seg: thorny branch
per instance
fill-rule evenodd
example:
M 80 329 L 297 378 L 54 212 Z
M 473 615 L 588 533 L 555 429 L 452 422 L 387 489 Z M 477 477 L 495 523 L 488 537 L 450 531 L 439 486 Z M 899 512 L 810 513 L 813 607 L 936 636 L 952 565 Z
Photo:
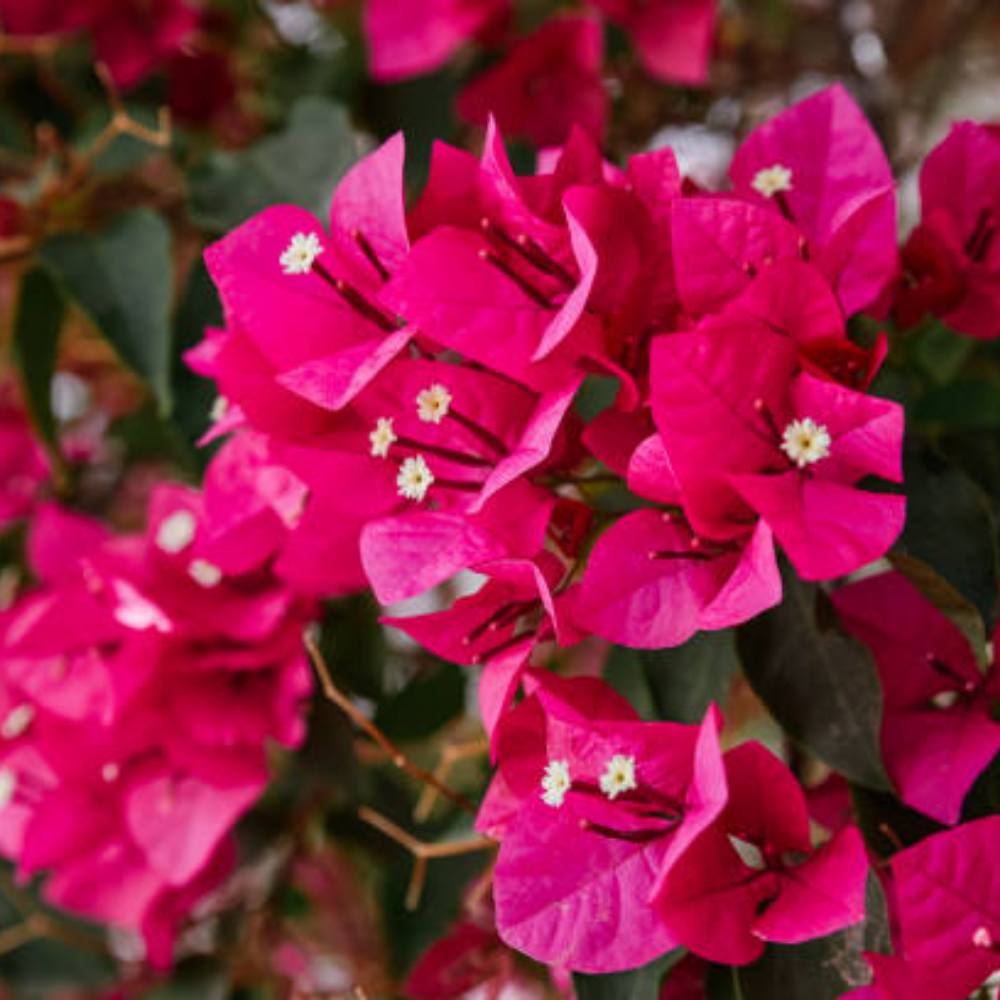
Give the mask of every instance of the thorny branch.
M 422 784 L 432 788 L 439 794 L 471 815 L 476 816 L 477 807 L 471 800 L 451 788 L 442 780 L 416 763 L 401 750 L 337 688 L 314 635 L 308 631 L 304 637 L 305 646 L 318 676 L 324 695 L 345 713 L 363 731 L 376 743 L 397 768 L 409 774 Z
M 417 908 L 425 884 L 428 862 L 435 859 L 458 856 L 492 849 L 497 845 L 489 838 L 478 836 L 467 840 L 437 843 L 427 843 L 419 840 L 381 814 L 367 807 L 360 807 L 359 817 L 365 822 L 382 832 L 408 850 L 414 857 L 414 867 L 404 904 L 410 911 Z

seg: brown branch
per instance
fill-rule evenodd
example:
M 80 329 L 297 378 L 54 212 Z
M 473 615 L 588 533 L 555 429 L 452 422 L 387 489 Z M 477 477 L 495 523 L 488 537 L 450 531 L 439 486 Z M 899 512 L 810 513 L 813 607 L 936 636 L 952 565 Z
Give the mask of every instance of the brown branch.
M 406 909 L 413 910 L 417 908 L 426 880 L 428 862 L 436 859 L 459 856 L 495 848 L 495 842 L 485 837 L 478 836 L 462 841 L 427 843 L 419 840 L 377 811 L 364 806 L 359 809 L 359 817 L 365 822 L 377 829 L 409 851 L 414 857 L 414 867 L 405 900 Z
M 55 35 L 31 36 L 13 36 L 0 31 L 0 56 L 7 55 L 26 56 L 43 59 L 51 57 L 61 45 L 61 39 Z
M 484 738 L 472 741 L 459 743 L 449 743 L 443 750 L 438 764 L 433 773 L 435 778 L 443 783 L 447 782 L 454 767 L 463 761 L 487 754 L 490 748 L 489 741 Z M 434 786 L 426 785 L 414 809 L 414 820 L 419 823 L 425 822 L 429 817 L 438 798 L 438 792 Z
M 335 684 L 314 636 L 308 631 L 304 637 L 305 646 L 318 676 L 324 695 L 345 713 L 363 731 L 375 742 L 397 768 L 409 774 L 423 785 L 432 787 L 442 796 L 474 817 L 478 810 L 473 802 L 460 793 L 453 790 L 440 779 L 417 764 L 395 745 L 368 717 L 363 714 Z

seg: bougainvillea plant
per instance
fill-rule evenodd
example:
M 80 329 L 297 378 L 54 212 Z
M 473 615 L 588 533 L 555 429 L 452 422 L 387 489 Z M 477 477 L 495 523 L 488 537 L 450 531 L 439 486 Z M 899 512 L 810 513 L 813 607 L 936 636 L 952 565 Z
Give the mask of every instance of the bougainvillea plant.
M 199 2 L 0 3 L 0 997 L 535 998 L 702 1000 L 964 1000 L 992 996 L 1000 966 L 1000 884 L 992 874 L 1000 820 L 997 515 L 1000 504 L 1000 126 L 966 117 L 915 140 L 914 110 L 890 106 L 907 61 L 884 46 L 879 4 L 843 15 L 851 66 L 808 62 L 823 4 L 762 14 L 707 0 Z M 748 67 L 776 60 L 781 27 L 789 61 L 780 82 L 764 86 Z

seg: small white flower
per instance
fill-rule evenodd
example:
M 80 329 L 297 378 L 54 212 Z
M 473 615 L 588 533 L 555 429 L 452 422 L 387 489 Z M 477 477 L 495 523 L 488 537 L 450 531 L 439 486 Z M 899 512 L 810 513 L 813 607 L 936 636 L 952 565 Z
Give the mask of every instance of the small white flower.
M 792 170 L 780 164 L 776 164 L 758 171 L 751 182 L 751 186 L 764 197 L 771 198 L 780 193 L 792 190 Z
M 797 419 L 788 424 L 783 433 L 781 448 L 791 461 L 795 463 L 800 469 L 828 457 L 830 453 L 831 437 L 825 426 L 816 423 L 809 417 L 802 420 Z
M 599 782 L 601 790 L 606 794 L 609 799 L 613 800 L 620 794 L 637 788 L 637 783 L 635 775 L 635 758 L 631 756 L 614 755 L 608 762 Z
M 210 418 L 213 423 L 219 423 L 226 415 L 229 408 L 229 402 L 227 398 L 223 396 L 217 396 L 210 411 Z
M 299 233 L 294 236 L 286 249 L 281 256 L 280 261 L 285 275 L 301 275 L 310 273 L 316 259 L 325 251 L 316 233 Z
M 446 387 L 438 383 L 431 386 L 421 391 L 416 398 L 418 416 L 421 421 L 438 424 L 447 416 L 453 397 Z
M 195 559 L 188 567 L 188 575 L 202 587 L 208 589 L 216 587 L 223 580 L 223 573 L 217 566 L 203 559 Z
M 434 481 L 434 476 L 422 455 L 407 458 L 401 465 L 397 479 L 398 494 L 408 499 L 419 501 L 423 500 Z
M 393 418 L 379 417 L 375 429 L 371 431 L 369 436 L 371 443 L 371 455 L 375 457 L 386 458 L 392 445 L 396 442 L 397 438 L 393 428 Z
M 994 944 L 993 936 L 986 926 L 980 926 L 974 932 L 972 936 L 972 942 L 975 947 L 986 949 L 991 949 Z
M 0 726 L 0 736 L 8 740 L 16 739 L 25 733 L 31 725 L 35 716 L 35 709 L 30 704 L 21 704 L 10 711 Z
M 557 808 L 563 804 L 565 797 L 571 786 L 571 780 L 567 762 L 562 760 L 550 760 L 546 766 L 544 775 L 541 782 L 543 792 L 542 799 L 547 805 Z
M 109 784 L 114 783 L 120 775 L 120 766 L 114 762 L 109 762 L 102 767 L 101 774 L 104 781 Z
M 933 706 L 941 710 L 947 710 L 953 707 L 959 700 L 959 692 L 952 690 L 943 690 L 932 696 L 930 700 Z
M 156 537 L 156 545 L 163 551 L 169 554 L 176 554 L 182 551 L 191 544 L 195 537 L 197 525 L 194 517 L 189 511 L 179 510 L 163 520 L 159 526 Z
M 6 808 L 12 802 L 16 792 L 17 782 L 16 773 L 8 768 L 0 769 L 0 811 Z

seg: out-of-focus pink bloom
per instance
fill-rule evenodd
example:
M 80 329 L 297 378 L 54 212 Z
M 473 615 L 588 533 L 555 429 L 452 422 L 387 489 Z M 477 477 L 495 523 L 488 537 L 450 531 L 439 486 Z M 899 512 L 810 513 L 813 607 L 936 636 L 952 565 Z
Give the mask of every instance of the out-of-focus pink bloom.
M 598 19 L 581 15 L 557 17 L 546 22 L 540 29 L 516 42 L 498 64 L 474 79 L 459 96 L 458 113 L 469 122 L 485 125 L 492 114 L 505 133 L 528 139 L 540 147 L 555 146 L 565 142 L 574 123 L 599 140 L 606 130 L 609 100 L 602 76 L 603 54 L 602 27 Z
M 995 238 L 1000 227 L 1000 197 L 996 191 L 1000 172 L 1000 140 L 994 128 L 969 121 L 954 124 L 948 136 L 928 155 L 921 172 L 922 221 L 905 244 L 894 306 L 896 318 L 904 325 L 911 325 L 930 312 L 960 333 L 987 340 L 1000 336 L 1000 244 Z
M 230 575 L 207 558 L 205 516 L 200 496 L 184 488 L 163 486 L 152 495 L 147 532 L 140 536 L 111 536 L 87 518 L 45 506 L 33 521 L 28 553 L 41 585 L 20 598 L 0 622 L 4 645 L 0 660 L 0 782 L 4 786 L 2 848 L 25 876 L 48 871 L 44 893 L 52 903 L 85 916 L 143 933 L 152 964 L 169 965 L 176 926 L 232 869 L 231 828 L 261 794 L 267 780 L 266 744 L 298 745 L 304 734 L 302 703 L 312 688 L 300 636 L 313 608 L 269 577 L 262 563 Z
M 510 14 L 511 0 L 432 0 L 420 4 L 402 3 L 397 0 L 366 0 L 363 16 L 363 25 L 369 49 L 369 59 L 372 75 L 377 80 L 385 82 L 428 73 L 442 66 L 463 43 L 478 37 L 488 37 L 504 26 Z
M 995 661 L 984 675 L 965 636 L 900 573 L 886 573 L 837 589 L 832 597 L 845 628 L 872 649 L 879 672 L 883 694 L 881 741 L 886 767 L 904 802 L 943 823 L 954 824 L 960 819 L 963 800 L 976 779 L 1000 750 L 1000 727 L 993 715 L 1000 691 Z
M 159 0 L 151 5 L 141 0 L 75 0 L 71 4 L 58 0 L 0 0 L 0 21 L 7 32 L 13 35 L 36 36 L 84 31 L 91 35 L 97 59 L 106 64 L 115 83 L 126 90 L 137 85 L 176 54 L 197 26 L 200 14 L 184 0 Z
M 38 501 L 41 490 L 50 475 L 49 463 L 32 429 L 25 411 L 16 399 L 13 388 L 0 386 L 0 531 L 8 525 L 29 515 Z
M 622 27 L 630 36 L 643 67 L 652 75 L 662 80 L 692 85 L 701 85 L 707 80 L 716 16 L 716 0 L 663 0 L 651 3 L 646 0 L 589 0 L 593 5 Z

